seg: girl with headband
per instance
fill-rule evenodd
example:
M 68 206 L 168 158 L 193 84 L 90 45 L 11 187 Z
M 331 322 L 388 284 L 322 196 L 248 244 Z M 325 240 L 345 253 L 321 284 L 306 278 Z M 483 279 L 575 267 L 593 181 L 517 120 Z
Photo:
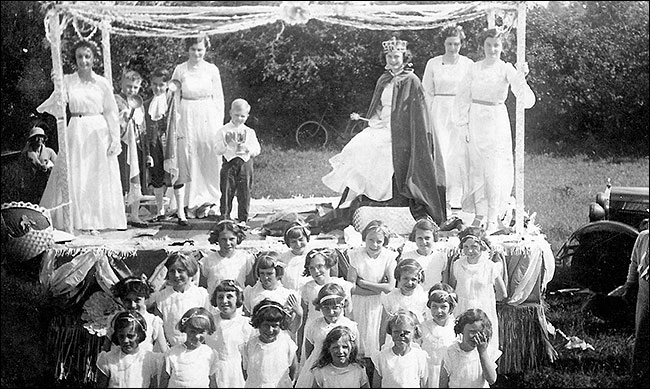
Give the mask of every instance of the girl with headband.
M 287 288 L 299 291 L 304 284 L 310 279 L 303 276 L 304 262 L 308 244 L 310 239 L 310 230 L 307 226 L 299 222 L 295 222 L 290 224 L 284 232 L 284 242 L 291 249 L 280 254 L 280 261 L 286 264 L 284 275 L 282 279 L 282 284 Z
M 461 254 L 459 258 L 453 262 L 449 285 L 455 289 L 458 299 L 457 312 L 461 313 L 471 308 L 480 308 L 487 314 L 494 330 L 489 345 L 492 351 L 498 350 L 499 346 L 498 318 L 496 308 L 497 295 L 500 299 L 507 296 L 506 287 L 502 275 L 503 263 L 493 262 L 490 258 L 491 250 L 484 230 L 479 227 L 468 227 L 459 233 Z
M 349 303 L 344 290 L 341 286 L 335 283 L 328 283 L 322 287 L 313 303 L 317 310 L 321 312 L 322 316 L 312 321 L 304 330 L 305 354 L 305 359 L 301 366 L 299 377 L 296 383 L 296 388 L 311 388 L 313 383 L 313 373 L 312 368 L 321 355 L 323 347 L 323 343 L 329 331 L 338 326 L 345 326 L 350 329 L 355 339 L 358 338 L 358 328 L 357 323 L 344 316 L 344 309 Z
M 231 220 L 226 219 L 217 223 L 215 227 L 210 233 L 208 240 L 210 244 L 217 244 L 220 249 L 216 252 L 212 252 L 200 259 L 201 271 L 207 280 L 207 290 L 211 296 L 216 286 L 221 280 L 228 279 L 236 280 L 241 286 L 255 284 L 255 276 L 253 271 L 254 261 L 254 255 L 247 250 L 238 248 L 246 236 L 242 227 Z
M 217 353 L 217 388 L 239 388 L 244 387 L 245 381 L 242 370 L 242 356 L 241 351 L 253 332 L 253 328 L 250 323 L 250 318 L 242 315 L 241 310 L 244 300 L 242 287 L 234 280 L 222 280 L 216 287 L 211 298 L 211 304 L 219 311 L 215 315 L 215 323 L 216 331 L 206 338 L 206 344 L 213 348 Z
M 112 321 L 112 333 L 110 337 L 113 344 L 117 346 L 109 351 L 103 351 L 98 355 L 96 365 L 98 369 L 97 374 L 97 387 L 103 388 L 107 387 L 140 388 L 157 387 L 157 381 L 159 361 L 159 354 L 138 346 L 146 339 L 147 325 L 145 319 L 136 311 L 125 311 L 117 314 Z
M 422 325 L 422 342 L 421 347 L 429 356 L 429 388 L 437 388 L 439 384 L 440 369 L 443 356 L 446 352 L 447 348 L 454 343 L 456 336 L 454 330 L 455 318 L 453 313 L 457 302 L 456 295 L 452 287 L 444 283 L 437 283 L 430 288 L 428 295 L 428 301 L 427 305 L 431 313 L 431 318 L 425 321 Z
M 216 387 L 216 378 L 217 372 L 216 367 L 217 355 L 215 350 L 205 344 L 206 337 L 215 331 L 214 317 L 206 308 L 198 307 L 189 309 L 178 322 L 177 327 L 182 333 L 186 334 L 186 341 L 173 347 L 165 354 L 163 370 L 161 376 L 161 387 L 190 387 L 199 388 Z
M 297 371 L 298 365 L 296 354 L 297 345 L 284 330 L 288 329 L 290 321 L 290 315 L 281 304 L 268 299 L 264 299 L 254 307 L 251 320 L 251 325 L 258 330 L 258 335 L 252 337 L 245 346 L 242 354 L 244 375 L 246 379 L 245 387 L 250 388 L 267 387 L 292 388 Z

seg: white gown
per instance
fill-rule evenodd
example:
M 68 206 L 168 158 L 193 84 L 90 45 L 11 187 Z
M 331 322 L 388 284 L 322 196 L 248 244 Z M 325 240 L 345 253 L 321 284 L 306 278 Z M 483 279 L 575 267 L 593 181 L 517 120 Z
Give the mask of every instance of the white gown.
M 394 82 L 389 82 L 381 94 L 381 112 L 379 117 L 370 118 L 369 126 L 350 140 L 338 155 L 332 157 L 329 161 L 333 170 L 322 178 L 322 182 L 328 187 L 341 194 L 347 186 L 356 195 L 362 194 L 375 201 L 384 201 L 389 200 L 393 197 L 392 188 L 392 178 L 394 171 L 393 164 L 390 119 Z
M 178 162 L 179 176 L 175 184 L 185 183 L 185 205 L 189 208 L 195 208 L 206 203 L 218 205 L 220 200 L 220 170 L 223 158 L 215 152 L 216 131 L 224 125 L 224 98 L 219 70 L 215 65 L 201 60 L 197 68 L 191 70 L 186 62 L 179 65 L 175 68 L 172 79 L 181 81 L 181 100 L 179 110 L 179 123 L 177 131 L 178 147 Z
M 120 132 L 118 118 L 118 109 L 109 80 L 94 73 L 92 74 L 93 82 L 82 82 L 77 72 L 63 77 L 64 97 L 67 102 L 71 113 L 98 114 L 83 116 L 71 116 L 65 133 L 67 144 L 67 151 L 60 151 L 58 162 L 67 160 L 69 175 L 68 189 L 72 220 L 75 230 L 127 229 L 126 217 L 117 155 L 108 156 L 108 150 L 112 140 L 120 141 Z M 52 209 L 64 203 L 63 189 L 66 179 L 63 163 L 56 163 L 54 167 L 43 194 L 40 204 L 43 208 Z M 64 219 L 63 208 L 51 212 L 53 228 L 65 230 L 67 224 Z
M 469 139 L 468 151 L 469 161 L 468 178 L 465 183 L 463 206 L 464 211 L 486 216 L 489 222 L 496 222 L 499 216 L 506 211 L 514 183 L 514 173 L 511 128 L 508 112 L 504 103 L 510 86 L 517 99 L 522 99 L 525 108 L 531 108 L 535 102 L 535 95 L 525 81 L 519 77 L 513 65 L 499 60 L 491 66 L 486 66 L 483 60 L 470 65 L 470 70 L 461 83 L 457 97 L 457 103 L 459 118 L 459 125 L 468 125 Z M 497 105 L 485 105 L 485 102 Z
M 446 177 L 446 196 L 449 207 L 460 208 L 462 199 L 463 179 L 467 173 L 467 146 L 464 132 L 458 127 L 455 103 L 458 86 L 469 70 L 473 61 L 465 56 L 460 56 L 455 64 L 443 64 L 443 55 L 429 59 L 425 68 L 422 83 L 424 88 L 433 125 L 443 158 Z

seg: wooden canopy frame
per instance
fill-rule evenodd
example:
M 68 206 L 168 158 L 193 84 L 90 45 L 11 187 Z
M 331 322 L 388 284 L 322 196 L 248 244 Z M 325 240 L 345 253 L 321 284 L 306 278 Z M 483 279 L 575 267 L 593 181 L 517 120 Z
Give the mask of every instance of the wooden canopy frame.
M 347 2 L 333 2 L 329 4 L 311 4 L 307 1 L 286 1 L 277 6 L 203 7 L 137 6 L 127 5 L 105 5 L 109 2 L 53 2 L 45 16 L 46 37 L 51 44 L 54 90 L 60 97 L 52 111 L 56 112 L 59 151 L 67 154 L 65 101 L 60 93 L 63 89 L 63 71 L 61 55 L 61 35 L 66 25 L 72 20 L 80 20 L 101 30 L 105 77 L 112 81 L 110 35 L 188 37 L 203 33 L 210 35 L 232 32 L 274 22 L 278 20 L 291 24 L 305 23 L 311 19 L 360 28 L 380 30 L 417 30 L 437 28 L 446 25 L 483 17 L 487 19 L 488 27 L 495 27 L 495 14 L 501 12 L 514 17 L 511 21 L 516 20 L 516 27 L 517 41 L 517 63 L 525 63 L 526 2 L 522 1 L 421 5 L 381 5 Z M 516 203 L 515 232 L 524 233 L 524 136 L 525 110 L 520 98 L 516 101 L 515 158 L 515 191 Z M 61 164 L 63 174 L 58 183 L 62 190 L 64 201 L 54 209 L 62 207 L 65 231 L 72 233 L 74 229 L 69 193 L 70 172 L 68 168 L 69 160 L 60 158 L 57 164 Z M 517 71 L 523 73 L 521 66 Z

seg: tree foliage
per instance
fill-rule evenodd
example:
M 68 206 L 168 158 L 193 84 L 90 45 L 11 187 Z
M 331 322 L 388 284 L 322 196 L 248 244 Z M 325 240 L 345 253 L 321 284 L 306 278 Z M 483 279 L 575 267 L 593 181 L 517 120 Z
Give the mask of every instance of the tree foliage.
M 527 60 L 531 69 L 528 79 L 538 98 L 535 107 L 526 111 L 526 146 L 529 151 L 566 153 L 587 152 L 597 156 L 620 154 L 648 155 L 648 2 L 617 2 L 591 1 L 587 2 L 549 2 L 549 6 L 530 8 L 527 19 Z M 399 32 L 366 30 L 327 24 L 312 20 L 304 25 L 285 25 L 281 22 L 232 33 L 211 37 L 212 46 L 206 59 L 220 67 L 227 106 L 235 97 L 247 98 L 253 107 L 250 125 L 259 130 L 261 139 L 289 139 L 300 122 L 327 114 L 329 122 L 342 129 L 346 118 L 353 111 L 365 114 L 377 79 L 383 70 L 380 42 L 393 35 L 409 41 L 416 73 L 421 77 L 428 59 L 444 52 L 436 30 L 406 31 Z M 51 92 L 49 47 L 44 43 L 43 12 L 38 2 L 4 2 L 2 9 L 2 57 L 3 149 L 18 147 L 24 138 L 36 108 Z M 119 78 L 124 68 L 135 68 L 147 80 L 154 67 L 165 67 L 170 71 L 187 58 L 181 39 L 111 36 L 113 85 L 119 88 Z M 477 36 L 486 25 L 484 19 L 463 23 L 467 39 L 461 53 L 475 60 L 483 58 L 482 49 L 477 44 Z M 74 65 L 67 48 L 77 37 L 73 27 L 68 27 L 63 36 L 64 72 L 73 72 Z M 504 60 L 515 63 L 516 38 L 514 33 L 509 36 L 510 49 L 504 53 Z M 138 2 L 145 4 L 192 6 L 197 2 Z M 508 99 L 507 105 L 514 123 L 514 99 Z M 220 2 L 221 5 L 252 4 L 257 2 Z M 148 83 L 144 83 L 143 95 L 149 96 Z M 102 73 L 102 63 L 99 59 L 95 70 Z M 100 32 L 92 37 L 99 44 Z

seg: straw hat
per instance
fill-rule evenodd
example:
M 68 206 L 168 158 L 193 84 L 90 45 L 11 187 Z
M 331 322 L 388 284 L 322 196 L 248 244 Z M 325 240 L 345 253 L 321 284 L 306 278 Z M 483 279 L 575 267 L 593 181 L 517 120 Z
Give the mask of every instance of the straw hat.
M 40 136 L 44 137 L 44 140 L 47 141 L 47 137 L 43 129 L 39 127 L 33 127 L 30 131 L 29 135 L 27 139 L 29 140 L 35 136 Z

